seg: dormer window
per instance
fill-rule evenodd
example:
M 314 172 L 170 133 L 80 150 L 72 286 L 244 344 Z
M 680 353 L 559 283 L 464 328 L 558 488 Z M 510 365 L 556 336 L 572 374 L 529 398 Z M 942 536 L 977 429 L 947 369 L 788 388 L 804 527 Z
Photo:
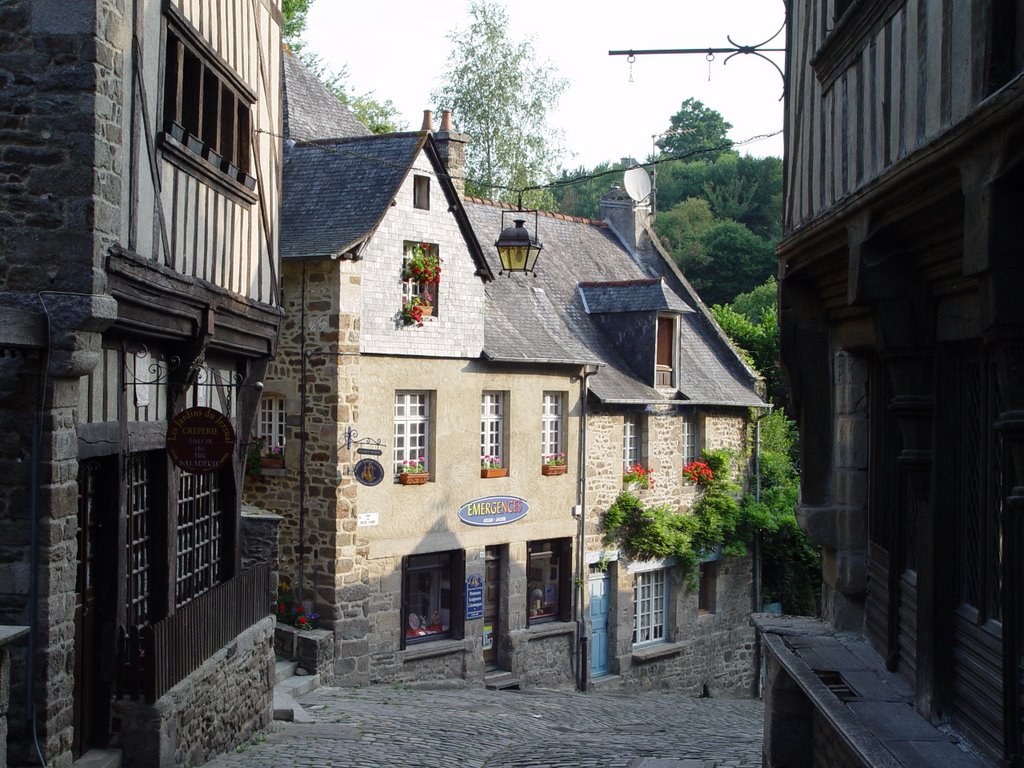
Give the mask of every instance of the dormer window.
M 657 319 L 657 332 L 655 360 L 655 384 L 657 388 L 677 388 L 677 378 L 676 371 L 677 366 L 676 321 L 675 316 L 659 315 Z

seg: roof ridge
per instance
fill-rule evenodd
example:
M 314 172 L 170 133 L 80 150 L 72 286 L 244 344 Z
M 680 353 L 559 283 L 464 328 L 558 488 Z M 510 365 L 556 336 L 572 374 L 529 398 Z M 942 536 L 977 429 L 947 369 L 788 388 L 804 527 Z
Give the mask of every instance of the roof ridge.
M 362 142 L 383 139 L 392 139 L 421 138 L 425 132 L 421 131 L 408 131 L 406 132 L 400 132 L 380 134 L 373 134 L 357 136 L 334 137 L 315 139 L 299 139 L 295 140 L 295 146 L 324 145 L 329 145 L 345 143 Z
M 539 210 L 535 211 L 542 217 L 552 219 L 592 225 L 598 227 L 607 228 L 608 224 L 605 221 L 556 212 Z M 508 210 L 516 210 L 516 207 L 507 202 L 492 200 L 475 196 L 466 195 L 464 199 L 468 202 L 472 202 Z M 535 212 L 531 210 L 523 212 Z
M 640 285 L 653 285 L 664 282 L 662 277 L 655 277 L 651 278 L 639 278 L 626 280 L 604 281 L 585 281 L 577 283 L 581 287 L 622 287 Z

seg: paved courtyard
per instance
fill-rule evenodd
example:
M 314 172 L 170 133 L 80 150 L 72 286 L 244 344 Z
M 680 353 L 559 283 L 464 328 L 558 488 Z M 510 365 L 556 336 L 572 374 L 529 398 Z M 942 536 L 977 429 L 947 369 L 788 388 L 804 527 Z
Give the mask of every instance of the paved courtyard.
M 493 767 L 517 766 L 657 768 L 758 768 L 761 764 L 762 702 L 748 699 L 697 699 L 666 691 L 634 693 L 602 692 L 586 694 L 538 689 L 520 691 L 456 690 L 427 690 L 383 686 L 366 688 L 321 688 L 300 699 L 314 723 L 274 723 L 270 730 L 251 744 L 206 764 L 213 768 L 291 766 L 299 768 L 333 766 L 454 766 Z

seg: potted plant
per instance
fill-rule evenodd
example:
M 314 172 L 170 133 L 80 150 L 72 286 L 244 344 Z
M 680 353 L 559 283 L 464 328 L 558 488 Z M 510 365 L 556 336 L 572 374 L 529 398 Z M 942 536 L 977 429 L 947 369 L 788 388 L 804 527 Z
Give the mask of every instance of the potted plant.
M 274 446 L 267 449 L 261 458 L 261 464 L 263 469 L 280 469 L 284 467 L 283 446 Z
M 627 468 L 629 469 L 623 476 L 623 486 L 625 490 L 635 491 L 636 490 L 646 490 L 654 487 L 653 471 L 644 467 L 641 463 L 638 462 Z
M 429 243 L 418 243 L 413 245 L 403 268 L 403 278 L 422 285 L 437 285 L 440 281 L 442 260 L 432 250 Z
M 425 465 L 425 457 L 422 456 L 416 459 L 403 460 L 402 464 L 399 471 L 399 483 L 405 485 L 417 485 L 426 483 L 430 474 L 426 472 Z
M 423 326 L 423 318 L 432 315 L 432 305 L 429 300 L 429 293 L 424 296 L 414 296 L 403 303 L 401 314 L 403 324 L 407 326 L 415 324 L 418 328 Z
M 481 478 L 486 478 L 503 477 L 507 475 L 507 469 L 501 466 L 501 458 L 497 456 L 484 455 L 481 459 L 481 470 L 480 474 Z
M 542 467 L 542 475 L 558 475 L 565 474 L 567 470 L 566 455 L 563 451 L 558 453 L 547 454 L 543 456 Z
M 683 467 L 683 475 L 688 484 L 693 485 L 703 485 L 709 483 L 713 478 L 713 473 L 708 464 L 702 461 L 691 461 Z

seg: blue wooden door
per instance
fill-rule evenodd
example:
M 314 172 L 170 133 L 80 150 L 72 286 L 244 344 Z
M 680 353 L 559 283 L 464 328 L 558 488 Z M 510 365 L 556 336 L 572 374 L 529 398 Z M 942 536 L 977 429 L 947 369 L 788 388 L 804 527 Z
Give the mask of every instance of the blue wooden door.
M 590 652 L 591 658 L 591 677 L 597 677 L 608 673 L 608 653 L 609 635 L 608 628 L 610 579 L 606 572 L 596 571 L 591 573 L 589 581 L 591 632 Z

